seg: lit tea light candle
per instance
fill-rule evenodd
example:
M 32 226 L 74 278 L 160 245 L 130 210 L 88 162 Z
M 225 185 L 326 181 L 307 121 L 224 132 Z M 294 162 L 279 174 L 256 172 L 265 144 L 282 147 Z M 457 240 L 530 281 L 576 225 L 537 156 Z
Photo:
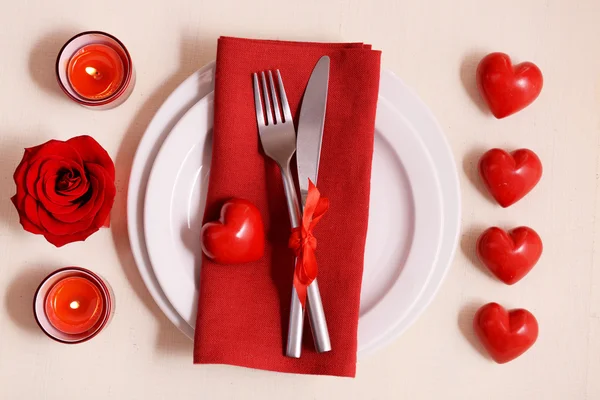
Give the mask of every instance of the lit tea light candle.
M 80 33 L 68 41 L 61 50 L 57 58 L 56 69 L 57 78 L 60 86 L 64 93 L 79 104 L 89 108 L 100 109 L 112 108 L 123 103 L 130 95 L 135 84 L 135 70 L 129 53 L 123 44 L 115 37 L 106 33 L 94 31 Z
M 113 296 L 109 286 L 102 278 L 90 271 L 79 267 L 70 267 L 55 271 L 44 279 L 37 290 L 34 301 L 34 309 L 36 320 L 41 329 L 51 338 L 64 343 L 77 343 L 85 341 L 97 335 L 108 323 L 113 313 Z
M 69 82 L 74 91 L 84 98 L 92 100 L 100 100 L 108 98 L 116 92 L 122 85 L 125 74 L 124 65 L 118 53 L 109 46 L 101 44 L 94 44 L 85 46 L 78 50 L 69 61 L 67 72 Z
M 85 278 L 79 277 L 70 277 L 57 282 L 52 288 L 46 297 L 45 310 L 47 316 L 51 324 L 57 329 L 68 334 L 79 334 L 87 331 L 92 328 L 98 321 L 102 315 L 103 307 L 101 292 L 97 286 Z

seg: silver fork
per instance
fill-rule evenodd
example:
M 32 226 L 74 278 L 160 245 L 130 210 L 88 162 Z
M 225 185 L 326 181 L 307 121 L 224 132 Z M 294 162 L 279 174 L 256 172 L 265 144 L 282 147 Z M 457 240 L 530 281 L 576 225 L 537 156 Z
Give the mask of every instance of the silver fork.
M 255 107 L 260 138 L 264 152 L 270 158 L 277 163 L 281 171 L 291 227 L 296 229 L 300 224 L 300 208 L 290 167 L 290 161 L 296 150 L 296 134 L 290 109 L 279 70 L 276 71 L 284 120 L 280 112 L 278 98 L 273 79 L 272 71 L 268 71 L 269 84 L 271 96 L 268 89 L 264 71 L 260 72 L 264 102 L 264 106 L 267 116 L 266 121 L 263 111 L 263 101 L 261 101 L 260 88 L 257 73 L 253 73 Z M 304 318 L 302 307 L 294 287 L 292 293 L 286 352 L 289 357 L 299 358 L 301 354 L 301 348 Z M 308 302 L 308 311 L 314 321 L 318 324 L 321 318 L 325 322 L 322 314 L 317 311 L 322 309 L 320 296 Z M 315 342 L 319 341 L 319 337 L 314 337 Z

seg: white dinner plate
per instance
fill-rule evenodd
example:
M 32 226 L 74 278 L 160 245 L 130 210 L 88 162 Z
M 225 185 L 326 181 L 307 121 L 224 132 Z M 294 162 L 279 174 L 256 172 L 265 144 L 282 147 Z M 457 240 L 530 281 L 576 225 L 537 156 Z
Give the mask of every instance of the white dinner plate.
M 377 111 L 371 189 L 371 197 L 359 320 L 358 349 L 376 343 L 408 314 L 424 289 L 434 268 L 441 243 L 443 222 L 441 194 L 434 166 L 428 153 L 414 128 L 383 99 L 379 99 Z M 201 249 L 199 240 L 210 161 L 213 114 L 212 93 L 202 99 L 185 114 L 166 139 L 157 156 L 149 178 L 144 209 L 144 222 L 147 248 L 156 277 L 167 298 L 179 314 L 193 327 L 196 321 Z
M 127 200 L 127 223 L 131 250 L 139 272 L 144 283 L 158 306 L 168 319 L 184 333 L 189 338 L 194 338 L 194 329 L 180 316 L 167 299 L 159 285 L 151 265 L 146 246 L 143 225 L 143 211 L 148 177 L 157 153 L 173 127 L 190 108 L 209 93 L 213 91 L 214 85 L 214 71 L 215 63 L 211 62 L 190 76 L 176 88 L 161 106 L 149 124 L 139 144 L 134 157 L 128 185 Z
M 383 71 L 381 76 L 380 97 L 387 100 L 412 127 L 416 131 L 433 157 L 433 162 L 440 178 L 444 215 L 443 238 L 438 259 L 429 281 L 414 304 L 401 320 L 389 326 L 385 332 L 379 332 L 377 340 L 361 344 L 359 356 L 367 354 L 395 339 L 401 333 L 420 315 L 433 298 L 443 280 L 450 265 L 456 246 L 459 231 L 460 211 L 459 187 L 455 164 L 448 145 L 442 132 L 430 111 L 404 84 L 389 71 Z M 132 250 L 142 278 L 158 305 L 170 320 L 189 337 L 193 337 L 193 329 L 176 311 L 166 297 L 160 287 L 148 258 L 147 249 L 143 234 L 143 220 L 142 207 L 148 175 L 153 163 L 155 154 L 172 127 L 189 108 L 212 90 L 214 62 L 194 74 L 179 86 L 161 107 L 152 121 L 142 139 L 134 160 L 130 179 L 128 201 L 128 222 L 130 239 Z M 364 300 L 361 309 L 361 323 L 358 336 L 363 337 L 363 317 L 373 313 L 366 313 L 365 305 L 370 301 Z M 369 257 L 370 247 L 366 247 L 366 257 Z M 370 298 L 363 293 L 365 299 Z

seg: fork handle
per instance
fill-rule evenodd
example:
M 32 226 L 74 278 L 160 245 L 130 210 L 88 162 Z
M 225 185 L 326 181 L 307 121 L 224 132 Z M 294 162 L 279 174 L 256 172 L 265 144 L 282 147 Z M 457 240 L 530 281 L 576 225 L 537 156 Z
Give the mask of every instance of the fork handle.
M 300 207 L 297 194 L 296 193 L 295 187 L 291 172 L 288 163 L 285 167 L 281 166 L 282 177 L 284 189 L 291 226 L 293 228 L 300 226 Z
M 287 357 L 298 358 L 301 356 L 301 349 L 304 319 L 304 313 L 298 296 L 295 288 L 293 286 L 292 290 L 288 328 L 286 352 Z M 294 184 L 288 162 L 286 166 L 280 166 L 283 184 L 291 227 L 294 228 L 298 227 L 300 223 L 300 208 Z M 295 258 L 294 267 L 297 260 Z
M 315 279 L 307 289 L 308 302 L 307 306 L 313 339 L 318 352 L 326 352 L 331 350 L 330 340 L 317 280 Z M 286 355 L 290 357 L 299 358 L 301 354 L 301 349 L 304 320 L 304 314 L 295 288 L 293 288 L 291 299 Z M 295 228 L 299 226 L 301 217 L 299 204 L 292 175 L 288 165 L 286 168 L 281 168 L 283 184 L 286 197 L 291 226 Z

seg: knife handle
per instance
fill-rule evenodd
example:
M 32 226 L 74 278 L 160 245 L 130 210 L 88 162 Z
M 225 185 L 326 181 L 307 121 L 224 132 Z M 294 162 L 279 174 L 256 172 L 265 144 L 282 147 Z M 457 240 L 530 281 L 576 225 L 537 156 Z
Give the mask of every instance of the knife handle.
M 331 344 L 319 289 L 317 279 L 315 279 L 307 289 L 307 306 L 312 335 L 317 352 L 326 352 L 331 350 Z M 304 313 L 295 288 L 292 288 L 286 352 L 287 357 L 299 358 L 301 354 L 301 349 L 304 320 Z M 301 215 L 300 207 L 289 165 L 287 168 L 282 168 L 282 179 L 287 201 L 288 211 L 292 228 L 296 228 L 300 225 Z M 305 197 L 303 193 L 303 205 Z
M 331 351 L 331 343 L 324 311 L 317 279 L 315 279 L 307 289 L 307 305 L 311 330 L 316 349 L 319 353 Z M 301 200 L 302 208 L 304 208 L 308 195 L 308 191 L 301 189 Z
M 307 287 L 308 309 L 309 319 L 316 350 L 320 353 L 331 351 L 331 344 L 326 320 L 322 303 L 317 278 Z

